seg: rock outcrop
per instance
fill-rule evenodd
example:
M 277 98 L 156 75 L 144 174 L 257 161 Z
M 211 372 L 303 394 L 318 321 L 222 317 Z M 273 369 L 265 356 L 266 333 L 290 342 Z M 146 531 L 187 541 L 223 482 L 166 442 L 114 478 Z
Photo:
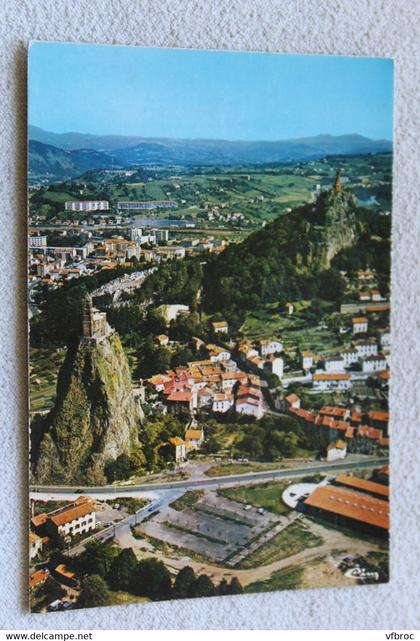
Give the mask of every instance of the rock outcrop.
M 111 332 L 99 340 L 81 338 L 77 346 L 70 348 L 58 376 L 56 402 L 46 421 L 47 428 L 41 440 L 38 458 L 34 463 L 36 483 L 100 484 L 105 482 L 104 468 L 107 461 L 115 459 L 122 454 L 131 455 L 140 451 L 138 432 L 141 425 L 142 411 L 133 396 L 129 365 L 118 334 Z

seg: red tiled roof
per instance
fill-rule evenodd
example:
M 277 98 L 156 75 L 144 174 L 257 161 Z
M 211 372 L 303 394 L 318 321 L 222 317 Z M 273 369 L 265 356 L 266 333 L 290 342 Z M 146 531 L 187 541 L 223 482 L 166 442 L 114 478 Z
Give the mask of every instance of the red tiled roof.
M 87 499 L 86 500 L 78 502 L 78 504 L 74 504 L 68 508 L 56 514 L 49 517 L 49 518 L 57 527 L 63 525 L 81 517 L 91 513 L 95 511 L 94 503 L 91 500 Z
M 328 486 L 318 486 L 305 501 L 305 505 L 317 508 L 332 513 L 352 519 L 356 521 L 381 528 L 385 530 L 389 530 L 389 504 L 385 501 L 357 492 L 339 487 Z
M 372 494 L 379 494 L 387 498 L 389 497 L 389 487 L 384 485 L 356 477 L 348 475 L 343 474 L 336 477 L 335 482 L 339 484 L 356 490 L 360 490 L 365 491 Z

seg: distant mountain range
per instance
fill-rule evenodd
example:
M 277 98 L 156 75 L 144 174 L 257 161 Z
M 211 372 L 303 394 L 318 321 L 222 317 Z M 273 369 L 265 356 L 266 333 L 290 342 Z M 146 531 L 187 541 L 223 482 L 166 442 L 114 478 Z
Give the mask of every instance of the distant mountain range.
M 99 136 L 90 134 L 72 133 L 57 134 L 29 125 L 29 167 L 32 175 L 48 175 L 60 178 L 76 176 L 89 170 L 152 164 L 163 165 L 234 165 L 294 162 L 321 158 L 327 155 L 345 155 L 392 151 L 392 143 L 387 140 L 375 140 L 356 134 L 336 136 L 325 134 L 312 137 L 279 141 L 232 141 L 228 140 L 149 138 L 111 135 Z

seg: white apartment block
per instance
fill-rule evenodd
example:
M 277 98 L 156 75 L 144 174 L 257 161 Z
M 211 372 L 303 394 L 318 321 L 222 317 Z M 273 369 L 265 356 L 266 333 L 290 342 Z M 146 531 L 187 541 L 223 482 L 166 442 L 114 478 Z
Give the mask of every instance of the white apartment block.
M 65 201 L 65 210 L 70 211 L 90 211 L 109 210 L 109 202 L 104 200 L 89 200 L 85 201 Z

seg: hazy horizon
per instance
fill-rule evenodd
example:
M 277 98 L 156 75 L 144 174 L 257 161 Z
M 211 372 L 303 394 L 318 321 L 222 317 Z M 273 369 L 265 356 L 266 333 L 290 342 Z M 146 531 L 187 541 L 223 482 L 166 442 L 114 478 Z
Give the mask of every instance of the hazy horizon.
M 29 121 L 39 128 L 60 134 L 85 132 L 101 136 L 114 135 L 149 138 L 225 140 L 242 142 L 291 140 L 316 136 L 327 130 L 331 136 L 348 135 L 349 131 L 376 140 L 393 138 L 392 107 L 393 79 L 393 63 L 391 59 L 378 58 L 178 49 L 163 49 L 91 44 L 33 42 L 29 54 Z M 121 124 L 121 133 L 115 134 L 112 130 L 118 120 Z

